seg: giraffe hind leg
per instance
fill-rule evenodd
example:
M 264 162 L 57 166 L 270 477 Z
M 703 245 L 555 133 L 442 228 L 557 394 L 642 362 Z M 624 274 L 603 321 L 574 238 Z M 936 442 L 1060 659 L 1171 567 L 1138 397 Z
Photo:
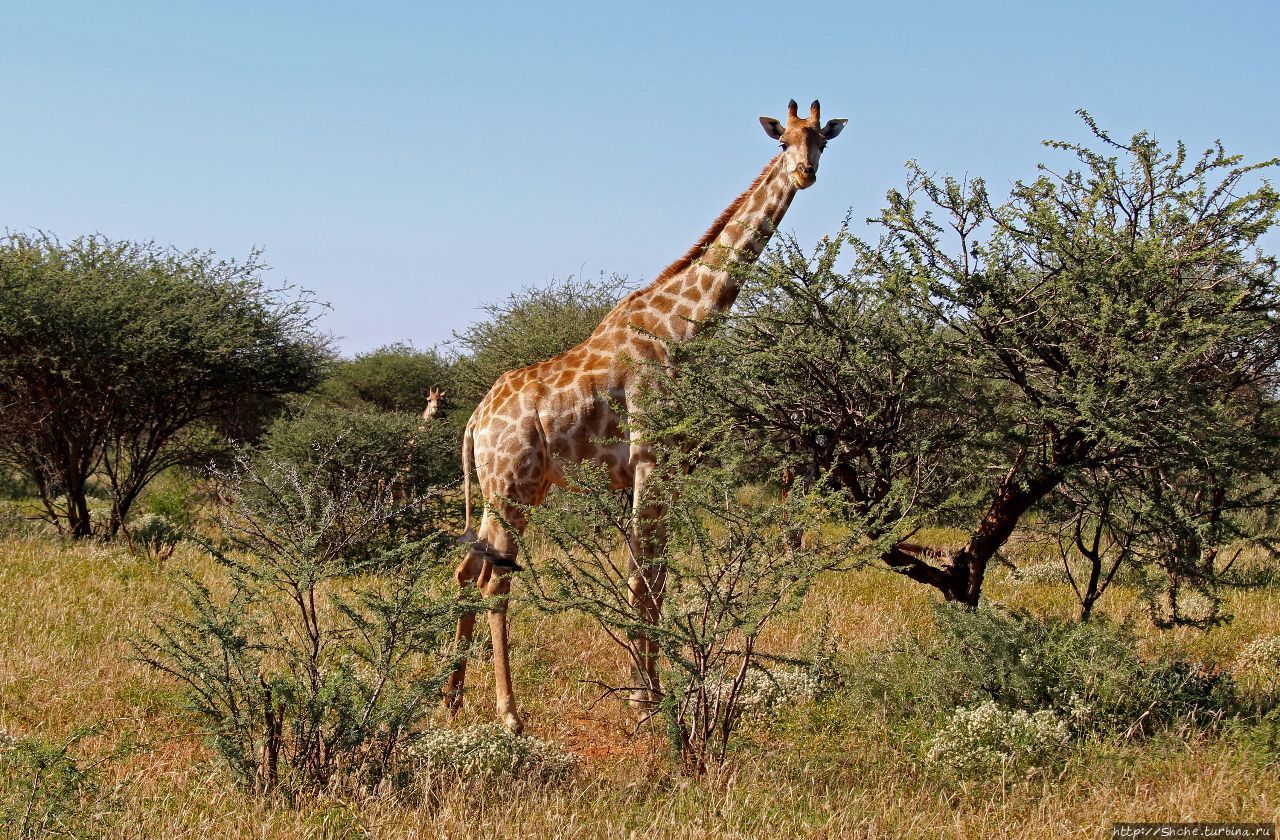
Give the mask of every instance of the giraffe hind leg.
M 512 578 L 509 569 L 519 569 L 516 559 L 519 546 L 511 533 L 491 520 L 490 528 L 482 528 L 482 537 L 490 537 L 487 541 L 488 550 L 502 564 L 489 560 L 485 565 L 485 573 L 480 592 L 490 601 L 489 618 L 493 653 L 497 714 L 508 729 L 518 734 L 524 729 L 517 710 L 510 668 L 507 610 Z M 526 524 L 523 512 L 514 506 L 504 510 L 507 525 L 521 534 Z

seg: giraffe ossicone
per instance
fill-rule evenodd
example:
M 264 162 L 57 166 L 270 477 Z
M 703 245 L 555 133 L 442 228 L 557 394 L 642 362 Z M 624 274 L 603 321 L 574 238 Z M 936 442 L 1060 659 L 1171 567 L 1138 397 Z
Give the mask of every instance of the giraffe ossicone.
M 497 604 L 490 612 L 498 714 L 512 731 L 522 730 L 511 682 L 505 601 L 516 564 L 517 544 L 509 528 L 524 533 L 526 508 L 540 504 L 551 487 L 565 484 L 563 466 L 590 460 L 605 466 L 616 489 L 631 489 L 634 494 L 630 599 L 644 621 L 657 621 L 665 582 L 661 572 L 643 561 L 655 557 L 655 523 L 663 513 L 658 500 L 644 497 L 644 484 L 655 463 L 649 446 L 628 429 L 623 417 L 638 406 L 644 363 L 665 361 L 670 343 L 690 339 L 709 318 L 730 308 L 739 293 L 737 267 L 756 261 L 778 226 L 797 192 L 814 184 L 823 148 L 844 129 L 844 118 L 821 124 L 819 102 L 812 102 L 809 117 L 800 117 L 794 100 L 789 103 L 786 124 L 769 117 L 759 118 L 766 134 L 782 146 L 747 189 L 727 207 L 699 241 L 651 283 L 621 300 L 584 343 L 551 359 L 502 374 L 476 408 L 466 426 L 462 447 L 468 552 L 455 573 L 461 587 L 474 583 Z M 640 696 L 657 698 L 656 648 L 641 642 Z M 451 675 L 446 688 L 446 700 L 455 712 L 460 706 L 466 668 L 462 661 Z M 485 507 L 478 529 L 472 525 L 471 473 L 473 466 Z M 476 616 L 469 614 L 459 620 L 456 641 L 458 651 L 471 641 Z

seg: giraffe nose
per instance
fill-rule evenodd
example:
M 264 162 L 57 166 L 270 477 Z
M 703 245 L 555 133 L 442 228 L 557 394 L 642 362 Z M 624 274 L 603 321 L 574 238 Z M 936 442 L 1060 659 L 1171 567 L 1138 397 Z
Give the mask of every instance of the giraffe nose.
M 816 165 L 812 164 L 806 164 L 801 167 L 802 174 L 813 176 L 816 172 Z

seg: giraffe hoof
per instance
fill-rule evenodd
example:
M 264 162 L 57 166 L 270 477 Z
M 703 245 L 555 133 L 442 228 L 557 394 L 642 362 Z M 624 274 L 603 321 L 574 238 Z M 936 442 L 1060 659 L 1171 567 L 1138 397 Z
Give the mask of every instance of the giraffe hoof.
M 513 712 L 508 712 L 503 715 L 503 725 L 511 732 L 516 735 L 522 734 L 524 727 L 523 723 L 517 715 Z

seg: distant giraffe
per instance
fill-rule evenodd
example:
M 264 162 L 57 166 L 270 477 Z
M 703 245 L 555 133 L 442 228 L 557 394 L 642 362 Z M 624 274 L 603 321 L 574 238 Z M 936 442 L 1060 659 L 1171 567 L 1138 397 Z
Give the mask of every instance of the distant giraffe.
M 426 401 L 418 426 L 418 432 L 425 432 L 429 425 L 442 411 L 448 392 L 433 386 L 429 389 L 421 392 Z M 392 504 L 397 508 L 403 507 L 408 499 L 408 495 L 405 488 L 406 478 L 410 468 L 406 466 L 399 469 L 395 477 L 389 484 Z M 405 445 L 405 453 L 411 453 L 418 444 L 418 435 L 410 436 Z
M 447 396 L 448 392 L 433 386 L 427 391 L 423 392 L 426 399 L 426 404 L 422 413 L 422 419 L 425 423 L 430 421 L 441 411 L 444 401 Z
M 645 621 L 657 621 L 665 579 L 644 561 L 655 556 L 656 523 L 662 512 L 659 499 L 646 497 L 642 488 L 655 463 L 651 448 L 627 429 L 617 408 L 632 412 L 643 388 L 644 362 L 663 362 L 670 342 L 690 339 L 708 318 L 729 308 L 739 294 L 738 275 L 730 269 L 756 261 L 799 190 L 815 184 L 819 158 L 828 141 L 839 134 L 847 121 L 841 118 L 821 125 L 819 103 L 813 101 L 808 118 L 800 118 L 792 100 L 785 127 L 774 118 L 759 118 L 767 135 L 780 142 L 782 149 L 691 249 L 644 288 L 625 297 L 582 344 L 547 361 L 508 372 L 500 376 L 469 418 L 462 445 L 467 540 L 472 545 L 455 573 L 460 586 L 475 582 L 486 596 L 498 598 L 490 613 L 498 713 L 507 727 L 518 732 L 522 728 L 511 684 L 505 598 L 510 589 L 510 573 L 518 569 L 516 540 L 502 523 L 522 533 L 527 522 L 523 507 L 540 504 L 552 485 L 564 485 L 563 465 L 590 460 L 605 466 L 616 489 L 632 489 L 635 520 L 631 540 L 634 563 L 629 584 L 631 601 Z M 640 650 L 642 698 L 656 699 L 656 649 L 648 643 Z M 470 472 L 473 463 L 486 507 L 477 532 L 472 529 Z M 460 706 L 466 666 L 461 662 L 449 679 L 445 695 L 455 712 Z M 457 650 L 462 650 L 473 634 L 475 615 L 461 617 L 457 630 Z

